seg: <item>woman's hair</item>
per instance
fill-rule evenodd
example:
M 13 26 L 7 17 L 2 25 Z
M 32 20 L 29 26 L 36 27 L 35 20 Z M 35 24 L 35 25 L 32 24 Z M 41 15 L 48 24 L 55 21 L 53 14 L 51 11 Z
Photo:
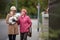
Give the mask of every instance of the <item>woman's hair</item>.
M 24 12 L 27 13 L 27 10 L 23 8 L 24 9 L 20 10 Z

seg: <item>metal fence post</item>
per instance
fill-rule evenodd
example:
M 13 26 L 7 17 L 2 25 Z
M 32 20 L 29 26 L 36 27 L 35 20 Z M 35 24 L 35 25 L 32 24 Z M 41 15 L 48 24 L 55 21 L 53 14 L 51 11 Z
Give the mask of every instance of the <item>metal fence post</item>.
M 39 33 L 39 21 L 40 9 L 40 3 L 38 1 L 38 26 L 37 30 Z

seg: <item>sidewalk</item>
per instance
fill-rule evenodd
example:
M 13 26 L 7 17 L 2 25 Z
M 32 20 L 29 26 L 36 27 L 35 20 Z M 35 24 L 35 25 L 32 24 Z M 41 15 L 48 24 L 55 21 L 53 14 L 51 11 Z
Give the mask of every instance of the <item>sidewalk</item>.
M 28 37 L 27 40 L 39 40 L 39 32 L 37 30 L 37 19 L 32 19 L 32 37 Z M 17 35 L 16 40 L 20 40 L 20 35 Z M 8 39 L 7 38 L 7 40 L 8 40 Z

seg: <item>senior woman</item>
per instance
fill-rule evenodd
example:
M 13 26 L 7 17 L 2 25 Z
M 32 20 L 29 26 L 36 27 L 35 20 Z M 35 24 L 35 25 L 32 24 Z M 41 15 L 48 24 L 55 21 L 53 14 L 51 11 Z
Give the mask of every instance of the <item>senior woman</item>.
M 15 24 L 11 24 L 8 22 L 10 17 L 14 16 L 16 12 L 16 7 L 14 6 L 13 5 L 10 9 L 10 13 L 8 13 L 6 18 L 6 22 L 8 25 L 8 34 L 9 40 L 16 40 L 16 36 L 18 33 L 18 26 L 17 21 Z
M 18 22 L 20 26 L 20 37 L 21 39 L 19 40 L 27 40 L 27 36 L 30 28 L 32 24 L 30 17 L 27 15 L 27 10 L 26 9 L 22 9 L 21 12 L 21 16 L 19 18 Z

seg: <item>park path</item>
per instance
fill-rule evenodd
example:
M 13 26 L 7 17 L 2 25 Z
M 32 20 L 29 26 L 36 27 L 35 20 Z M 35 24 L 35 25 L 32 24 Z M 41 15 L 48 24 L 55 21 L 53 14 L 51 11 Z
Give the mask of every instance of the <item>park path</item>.
M 8 34 L 7 29 L 8 27 L 7 26 L 4 19 L 3 19 L 1 20 L 0 21 L 0 40 L 8 40 L 8 39 L 7 32 Z M 32 23 L 32 37 L 28 37 L 28 40 L 38 40 L 39 39 L 38 35 L 39 37 L 39 32 L 37 32 L 37 19 L 31 19 Z M 17 35 L 16 40 L 20 40 L 20 35 Z M 19 29 L 18 28 L 18 30 L 19 30 Z

